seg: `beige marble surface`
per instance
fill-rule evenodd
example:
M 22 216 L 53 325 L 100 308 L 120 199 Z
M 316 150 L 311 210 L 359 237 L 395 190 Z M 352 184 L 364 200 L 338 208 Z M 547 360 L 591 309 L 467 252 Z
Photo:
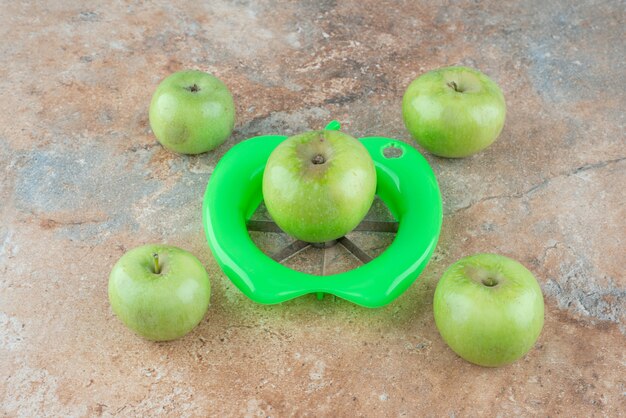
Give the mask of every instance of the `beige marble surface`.
M 205 2 L 6 2 L 0 2 L 0 371 L 0 416 L 370 416 L 620 416 L 626 411 L 626 280 L 624 276 L 626 217 L 626 158 L 624 120 L 626 69 L 624 54 L 626 15 L 619 1 L 446 2 L 376 1 L 217 1 Z M 259 306 L 242 295 L 219 269 L 206 244 L 200 214 L 202 193 L 217 161 L 233 145 L 251 136 L 317 129 L 336 117 L 354 136 L 385 135 L 413 144 L 401 121 L 400 100 L 411 79 L 429 69 L 460 63 L 482 69 L 502 86 L 508 105 L 507 121 L 500 139 L 484 153 L 462 160 L 445 160 L 425 154 L 439 178 L 445 213 L 441 237 L 434 257 L 418 280 L 393 304 L 372 311 L 330 297 L 318 302 L 312 294 L 277 306 Z M 496 252 L 518 259 L 536 274 L 546 297 L 546 322 L 537 346 L 524 359 L 504 368 L 488 369 L 467 364 L 446 347 L 433 324 L 432 295 L 444 268 L 460 257 L 477 252 Z M 185 338 L 171 343 L 149 343 L 130 333 L 110 311 L 106 288 L 111 265 L 128 249 L 147 242 L 171 243 L 193 251 L 206 266 L 213 283 L 212 305 L 203 323 Z M 155 142 L 147 121 L 147 105 L 158 82 L 173 71 L 190 68 L 213 72 L 231 88 L 238 108 L 234 136 L 212 153 L 194 157 L 172 155 Z M 306 269 L 319 264 L 319 253 L 312 253 L 292 262 Z M 350 266 L 349 256 L 334 251 L 329 257 L 331 267 Z M 380 237 L 362 237 L 360 241 L 374 253 L 383 243 Z M 266 246 L 279 246 L 284 238 L 264 237 Z

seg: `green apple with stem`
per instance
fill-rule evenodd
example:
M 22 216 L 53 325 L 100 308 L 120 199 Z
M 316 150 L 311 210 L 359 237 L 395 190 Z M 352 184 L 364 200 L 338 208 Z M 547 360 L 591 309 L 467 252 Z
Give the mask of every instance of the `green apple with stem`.
M 110 274 L 108 289 L 110 303 L 113 311 L 126 326 L 144 338 L 155 341 L 165 341 L 180 338 L 197 326 L 207 312 L 210 299 L 210 283 L 208 275 L 200 261 L 190 253 L 177 247 L 162 245 L 145 245 L 133 249 L 124 254 L 114 266 Z
M 493 143 L 501 132 L 505 121 L 506 107 L 503 93 L 497 84 L 484 74 L 472 68 L 460 66 L 456 67 L 447 67 L 428 72 L 415 79 L 408 87 L 403 97 L 402 106 L 404 123 L 412 136 L 421 146 L 434 155 L 453 158 L 466 157 L 481 151 Z
M 376 172 L 373 161 L 365 147 L 356 139 L 340 131 L 322 130 L 302 133 L 288 138 L 276 147 L 269 158 L 264 171 L 262 187 L 264 200 L 269 213 L 279 227 L 288 234 L 303 241 L 314 243 L 321 243 L 339 238 L 356 227 L 366 215 L 373 201 L 376 188 Z
M 176 152 L 186 154 L 197 154 L 212 150 L 224 142 L 231 134 L 234 126 L 235 116 L 235 105 L 230 92 L 225 84 L 216 77 L 201 71 L 191 70 L 173 73 L 160 83 L 153 95 L 149 110 L 149 117 L 150 125 L 158 141 L 165 147 Z
M 442 337 L 452 350 L 465 360 L 482 366 L 495 367 L 513 362 L 525 355 L 534 345 L 540 335 L 544 322 L 544 301 L 540 286 L 532 273 L 515 260 L 497 254 L 478 254 L 463 258 L 449 267 L 440 280 L 435 291 L 433 308 L 436 325 Z

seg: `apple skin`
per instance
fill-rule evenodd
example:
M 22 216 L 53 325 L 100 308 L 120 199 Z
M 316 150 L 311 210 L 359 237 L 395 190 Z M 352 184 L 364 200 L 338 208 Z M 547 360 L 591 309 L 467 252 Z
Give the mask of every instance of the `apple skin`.
M 412 136 L 421 146 L 434 155 L 452 158 L 461 158 L 477 153 L 492 144 L 499 135 L 504 125 L 506 113 L 506 104 L 501 90 L 497 84 L 484 74 L 474 69 L 466 67 L 447 67 L 428 72 L 417 78 L 409 85 L 404 95 L 402 105 L 404 123 Z
M 197 326 L 207 312 L 211 292 L 208 274 L 198 259 L 190 253 L 177 247 L 153 244 L 142 246 L 132 249 L 123 255 L 114 266 L 110 274 L 108 289 L 109 299 L 113 311 L 127 327 L 146 339 L 156 341 L 165 341 L 180 338 Z M 154 254 L 159 255 L 160 274 L 155 273 Z
M 233 99 L 226 85 L 216 77 L 202 71 L 190 70 L 173 73 L 161 82 L 153 95 L 149 110 L 149 119 L 151 128 L 159 142 L 165 147 L 176 152 L 186 154 L 197 154 L 209 151 L 220 145 L 231 135 L 235 120 L 235 107 Z
M 495 367 L 511 363 L 525 355 L 534 345 L 542 329 L 544 321 L 544 300 L 539 284 L 531 272 L 515 260 L 497 254 L 478 254 L 463 258 L 449 267 L 440 280 L 435 291 L 433 308 L 436 325 L 442 337 L 452 350 L 465 360 L 482 366 Z M 494 280 L 498 284 L 489 283 L 490 279 Z M 487 281 L 491 286 L 483 284 L 483 280 Z
M 305 242 L 318 243 L 334 240 L 341 237 L 356 227 L 363 219 L 369 210 L 374 198 L 376 187 L 376 172 L 373 161 L 365 147 L 356 139 L 340 131 L 323 130 L 306 132 L 286 139 L 271 153 L 264 172 L 262 189 L 265 203 L 269 213 L 279 227 L 288 234 Z M 315 164 L 313 160 L 320 154 L 325 162 Z

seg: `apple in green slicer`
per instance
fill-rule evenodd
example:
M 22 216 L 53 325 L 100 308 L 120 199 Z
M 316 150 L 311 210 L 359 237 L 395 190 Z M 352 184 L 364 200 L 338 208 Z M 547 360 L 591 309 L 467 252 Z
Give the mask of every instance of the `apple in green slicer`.
M 495 367 L 511 363 L 525 355 L 536 343 L 544 323 L 544 302 L 541 289 L 533 274 L 517 261 L 500 255 L 490 254 L 478 254 L 463 258 L 449 267 L 440 280 L 435 291 L 433 308 L 436 325 L 442 337 L 452 350 L 465 360 L 482 366 Z
M 402 105 L 404 122 L 409 132 L 420 145 L 432 154 L 443 157 L 457 158 L 469 156 L 483 150 L 494 142 L 501 132 L 505 121 L 506 106 L 503 94 L 498 85 L 483 73 L 471 68 L 459 66 L 457 67 L 447 67 L 428 72 L 415 79 L 408 87 L 404 95 Z
M 176 339 L 185 335 L 200 323 L 207 311 L 210 299 L 210 283 L 208 275 L 202 264 L 194 255 L 177 247 L 161 245 L 145 245 L 133 249 L 124 254 L 114 266 L 110 274 L 108 289 L 110 303 L 113 311 L 126 326 L 144 338 L 155 341 L 164 341 Z
M 231 135 L 235 120 L 235 105 L 230 92 L 225 84 L 214 76 L 201 71 L 190 70 L 177 72 L 170 75 L 159 84 L 152 98 L 149 110 L 149 119 L 151 128 L 159 142 L 165 147 L 176 152 L 186 154 L 197 154 L 209 151 L 220 145 Z
M 340 131 L 328 130 L 308 132 L 293 136 L 282 142 L 270 155 L 263 175 L 262 192 L 269 213 L 279 227 L 288 234 L 298 239 L 312 243 L 320 243 L 333 240 L 341 237 L 356 227 L 363 219 L 369 210 L 373 201 L 376 189 L 376 170 L 372 159 L 365 147 L 356 139 Z

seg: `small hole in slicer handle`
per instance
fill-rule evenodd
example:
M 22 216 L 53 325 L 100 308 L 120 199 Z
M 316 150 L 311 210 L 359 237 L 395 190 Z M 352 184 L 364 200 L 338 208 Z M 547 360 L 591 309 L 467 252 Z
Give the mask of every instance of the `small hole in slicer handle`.
M 383 148 L 383 154 L 385 158 L 400 158 L 403 154 L 404 153 L 403 149 L 399 147 L 392 144 L 388 145 Z

